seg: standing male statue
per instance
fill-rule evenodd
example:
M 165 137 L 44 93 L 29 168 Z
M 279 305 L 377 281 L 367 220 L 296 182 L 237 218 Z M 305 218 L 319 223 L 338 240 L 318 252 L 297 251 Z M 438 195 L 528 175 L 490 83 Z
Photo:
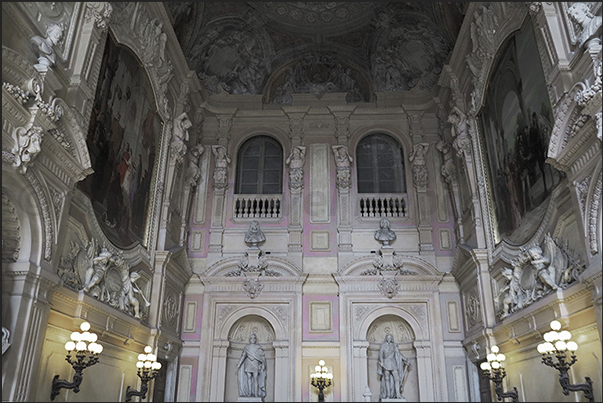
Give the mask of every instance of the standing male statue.
M 402 399 L 403 388 L 411 365 L 408 359 L 401 353 L 396 345 L 392 333 L 387 333 L 385 339 L 381 345 L 378 358 L 378 374 L 381 381 L 380 395 L 380 399 Z
M 239 397 L 266 397 L 266 360 L 265 353 L 261 346 L 257 344 L 257 336 L 253 332 L 249 338 L 249 343 L 244 348 L 238 364 L 238 375 Z

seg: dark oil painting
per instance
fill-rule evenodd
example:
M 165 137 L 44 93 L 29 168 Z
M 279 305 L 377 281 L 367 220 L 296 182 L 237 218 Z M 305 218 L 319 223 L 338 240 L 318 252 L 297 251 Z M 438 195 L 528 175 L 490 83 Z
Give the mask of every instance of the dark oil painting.
M 87 136 L 87 142 L 94 172 L 80 183 L 80 187 L 91 199 L 98 222 L 109 239 L 118 247 L 127 248 L 139 243 L 145 246 L 145 237 L 151 186 L 157 152 L 157 147 L 162 125 L 156 107 L 152 91 L 146 73 L 132 52 L 123 46 L 118 46 L 109 34 L 102 62 L 97 89 Z
M 495 210 L 494 231 L 497 243 L 504 239 L 513 244 L 522 244 L 532 236 L 542 220 L 552 191 L 558 185 L 562 174 L 546 162 L 549 141 L 554 120 L 538 49 L 531 23 L 527 22 L 522 29 L 512 36 L 502 47 L 493 66 L 483 106 L 478 117 L 487 167 L 492 202 Z

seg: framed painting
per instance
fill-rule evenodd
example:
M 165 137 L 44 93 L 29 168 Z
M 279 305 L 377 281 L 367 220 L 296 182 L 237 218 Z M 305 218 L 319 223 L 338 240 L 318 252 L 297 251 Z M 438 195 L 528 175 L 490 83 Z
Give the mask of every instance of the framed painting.
M 532 24 L 527 20 L 522 29 L 515 33 L 502 47 L 492 68 L 483 106 L 478 116 L 479 128 L 486 165 L 491 201 L 495 211 L 493 223 L 496 244 L 504 239 L 513 244 L 522 244 L 531 237 L 542 221 L 552 191 L 558 184 L 563 174 L 546 162 L 548 146 L 554 119 Z
M 150 196 L 162 123 L 156 109 L 153 93 L 146 73 L 134 54 L 124 46 L 119 46 L 109 34 L 101 66 L 98 84 L 87 136 L 87 142 L 94 172 L 78 185 L 91 199 L 95 214 L 101 227 L 109 239 L 118 247 L 127 248 L 139 243 L 146 247 L 145 237 Z

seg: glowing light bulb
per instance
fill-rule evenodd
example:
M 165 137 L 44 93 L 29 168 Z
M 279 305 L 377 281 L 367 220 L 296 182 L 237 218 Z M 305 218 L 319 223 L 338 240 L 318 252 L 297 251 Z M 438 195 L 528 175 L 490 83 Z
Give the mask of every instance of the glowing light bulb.
M 567 341 L 567 349 L 572 352 L 577 350 L 578 348 L 578 347 L 577 343 L 573 341 L 569 341 L 568 343 Z
M 144 354 L 139 354 L 138 357 L 137 357 L 139 361 L 146 361 L 146 357 L 148 357 Z
M 545 354 L 547 352 L 546 348 L 545 343 L 540 343 L 542 344 L 538 344 L 537 349 L 538 352 L 542 354 Z
M 84 332 L 85 332 L 89 331 L 91 327 L 90 323 L 86 322 L 84 322 L 80 325 L 80 329 Z
M 555 348 L 560 351 L 562 351 L 566 350 L 567 345 L 566 344 L 564 341 L 560 340 L 555 343 Z
M 81 340 L 84 341 L 89 341 L 90 343 L 91 333 L 87 331 L 86 331 L 84 331 L 81 336 Z
M 555 331 L 560 330 L 561 328 L 561 323 L 558 321 L 557 320 L 553 320 L 550 324 L 551 329 Z
M 158 362 L 154 362 L 151 367 L 154 370 L 159 370 L 161 367 L 161 363 Z
M 486 371 L 487 369 L 487 371 L 491 370 L 491 366 L 490 363 L 486 362 L 483 362 L 480 366 L 481 369 Z
M 97 344 L 96 350 L 96 354 L 100 354 L 103 350 L 103 346 L 101 344 Z
M 152 362 L 148 361 L 147 360 L 144 364 L 144 368 L 151 368 L 152 364 Z
M 565 330 L 559 333 L 559 339 L 562 340 L 567 340 L 571 339 L 571 333 L 569 331 Z
M 90 333 L 89 340 L 92 342 L 96 342 L 98 339 L 98 335 L 97 335 L 94 333 Z
M 552 343 L 548 342 L 544 343 L 544 345 L 546 349 L 546 353 L 551 353 L 555 349 Z
M 71 351 L 75 349 L 75 342 L 71 341 L 67 341 L 65 345 L 65 349 L 70 352 Z
M 331 379 L 333 379 L 333 375 L 332 373 L 328 373 L 327 375 L 327 379 L 333 380 Z
M 494 353 L 498 353 L 499 351 L 499 347 L 495 345 L 491 347 L 491 351 Z
M 499 369 L 501 365 L 500 364 L 499 362 L 495 361 L 491 363 L 492 368 L 495 369 Z
M 320 366 L 324 366 L 325 365 L 325 361 L 324 360 L 320 360 L 319 363 Z
M 96 353 L 96 346 L 99 345 L 93 342 L 91 342 L 88 346 L 87 350 L 93 353 Z
M 76 350 L 78 351 L 82 351 L 86 350 L 87 346 L 85 342 L 81 341 L 79 341 L 75 346 Z
M 152 354 L 148 354 L 146 358 L 149 361 L 156 361 L 157 357 L 156 355 Z
M 488 354 L 486 358 L 487 358 L 488 361 L 495 361 L 497 358 L 496 354 L 492 353 L 490 354 Z
M 151 346 L 147 346 L 144 348 L 144 352 L 148 354 L 152 352 L 152 348 Z
M 144 364 L 144 362 L 140 361 L 139 360 L 136 364 L 136 367 L 140 369 L 143 368 Z
M 72 332 L 70 337 L 72 341 L 76 342 L 81 341 L 81 334 L 78 332 Z
M 506 357 L 505 355 L 501 353 L 502 354 L 498 354 L 497 356 L 497 360 L 501 362 L 504 361 L 505 361 Z
M 321 366 L 319 365 L 315 367 L 315 371 L 318 372 L 322 371 L 321 370 Z

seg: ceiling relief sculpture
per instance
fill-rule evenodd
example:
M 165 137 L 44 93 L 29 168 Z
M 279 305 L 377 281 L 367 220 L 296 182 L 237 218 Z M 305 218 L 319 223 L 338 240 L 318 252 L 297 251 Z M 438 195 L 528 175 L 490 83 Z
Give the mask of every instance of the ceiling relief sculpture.
M 319 99 L 326 93 L 345 93 L 347 102 L 368 102 L 374 99 L 373 92 L 400 91 L 430 91 L 437 81 L 442 68 L 451 51 L 463 19 L 462 9 L 442 3 L 309 2 L 204 2 L 203 8 L 189 2 L 181 2 L 174 4 L 166 3 L 166 8 L 170 11 L 173 25 L 191 69 L 195 70 L 209 94 L 263 94 L 264 103 L 291 104 L 293 94 L 315 94 Z
M 203 40 L 194 44 L 191 50 L 190 62 L 207 89 L 218 94 L 222 90 L 230 94 L 257 94 L 262 92 L 263 85 L 271 70 L 271 61 L 274 53 L 267 34 L 263 28 L 264 23 L 258 14 L 250 10 L 243 20 L 235 18 L 208 26 L 204 31 Z
M 286 67 L 281 70 L 267 90 L 268 102 L 280 104 L 290 104 L 292 100 L 292 94 L 303 93 L 312 93 L 319 99 L 326 93 L 346 93 L 346 102 L 367 102 L 370 98 L 369 85 L 360 71 L 348 64 L 334 52 L 309 52 L 294 60 Z

